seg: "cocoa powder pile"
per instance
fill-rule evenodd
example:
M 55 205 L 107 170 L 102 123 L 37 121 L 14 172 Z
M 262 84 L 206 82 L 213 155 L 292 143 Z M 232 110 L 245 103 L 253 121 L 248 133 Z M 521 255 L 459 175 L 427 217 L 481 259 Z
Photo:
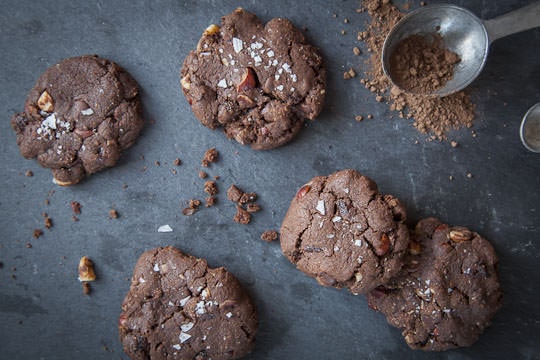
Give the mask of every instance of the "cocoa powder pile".
M 429 97 L 405 93 L 391 83 L 382 70 L 381 59 L 382 49 L 385 38 L 394 26 L 404 15 L 401 11 L 387 0 L 362 0 L 362 4 L 372 19 L 366 30 L 358 33 L 358 39 L 365 42 L 371 55 L 368 61 L 368 69 L 365 73 L 367 78 L 360 80 L 379 99 L 384 98 L 389 105 L 391 110 L 399 112 L 400 117 L 414 119 L 414 125 L 419 132 L 432 134 L 431 140 L 436 139 L 441 140 L 446 139 L 449 130 L 472 126 L 475 106 L 467 93 L 463 91 L 444 97 Z M 404 64 L 410 68 L 411 64 Z
M 389 71 L 396 85 L 408 92 L 421 95 L 429 94 L 445 86 L 447 82 L 453 78 L 454 66 L 461 61 L 460 57 L 455 53 L 445 48 L 443 38 L 439 33 L 429 37 L 413 34 L 400 41 L 390 56 L 389 61 Z

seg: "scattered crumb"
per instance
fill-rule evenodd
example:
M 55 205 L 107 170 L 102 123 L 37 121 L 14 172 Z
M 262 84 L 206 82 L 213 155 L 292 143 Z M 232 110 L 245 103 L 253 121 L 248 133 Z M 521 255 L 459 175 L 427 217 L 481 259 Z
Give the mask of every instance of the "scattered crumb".
M 207 173 L 203 171 L 199 171 L 198 175 L 200 177 L 198 178 L 204 179 L 208 177 L 208 174 Z
M 353 47 L 353 51 L 354 55 L 358 56 L 359 55 L 361 54 L 361 50 L 357 47 Z
M 72 221 L 75 222 L 79 221 L 79 218 L 77 216 L 73 215 L 72 217 Z
M 455 178 L 451 175 L 449 177 L 450 182 L 451 181 Z
M 278 232 L 274 230 L 266 230 L 268 231 L 264 231 L 261 235 L 261 239 L 267 242 L 271 242 L 276 240 L 278 237 Z
M 116 209 L 111 209 L 109 212 L 109 218 L 114 219 L 116 219 L 120 216 L 119 215 Z
M 367 117 L 369 119 L 373 119 L 373 115 L 372 114 L 368 114 Z
M 359 122 L 363 120 L 363 116 L 361 115 L 357 115 L 355 118 L 355 120 Z
M 253 192 L 249 193 L 243 193 L 238 202 L 241 204 L 246 204 L 252 202 L 254 202 L 257 198 L 257 194 Z
M 237 212 L 234 217 L 233 220 L 238 223 L 243 224 L 248 224 L 251 220 L 251 214 L 244 209 L 239 205 L 237 205 Z
M 232 184 L 227 191 L 227 197 L 230 201 L 235 202 L 239 202 L 240 199 L 243 194 L 243 191 L 236 186 L 237 185 Z
M 201 163 L 202 166 L 207 167 L 211 164 L 209 163 L 213 163 L 217 161 L 219 155 L 218 151 L 214 148 L 210 148 L 205 152 L 204 157 Z
M 127 189 L 128 188 L 128 184 L 126 183 L 125 182 L 122 186 L 123 189 Z
M 473 174 L 469 172 L 470 173 L 467 173 L 466 177 L 468 178 L 472 178 L 473 176 Z
M 27 170 L 25 174 L 25 176 L 29 177 L 33 177 L 34 174 L 33 173 L 31 170 Z
M 455 141 L 451 141 L 450 145 L 451 145 L 452 148 L 455 148 L 459 146 L 459 143 Z
M 250 213 L 252 213 L 257 212 L 261 210 L 261 208 L 258 204 L 254 203 L 248 203 L 246 206 L 246 210 Z
M 24 246 L 27 248 L 32 248 L 32 244 L 30 243 L 28 243 Z
M 157 166 L 161 166 L 161 165 L 160 161 L 157 161 L 156 159 L 155 164 Z
M 349 19 L 348 18 L 344 18 L 343 22 L 346 24 L 349 23 Z
M 50 204 L 50 200 L 49 199 L 45 199 L 44 202 L 45 205 L 49 205 Z
M 210 196 L 208 197 L 207 197 L 205 201 L 206 201 L 205 206 L 207 207 L 211 207 L 215 205 L 216 201 L 217 200 L 215 196 Z
M 71 203 L 71 207 L 74 214 L 77 214 L 75 215 L 81 214 L 81 210 L 82 206 L 79 202 L 75 201 L 72 201 Z
M 173 163 L 175 166 L 180 166 L 182 163 L 182 161 L 178 158 L 176 158 Z
M 199 208 L 200 204 L 201 206 L 201 201 L 196 199 L 191 199 L 189 202 L 189 206 L 183 209 L 182 213 L 187 216 L 193 215 Z
M 86 295 L 89 295 L 91 292 L 91 288 L 89 283 L 87 282 L 83 282 L 82 285 L 83 289 L 83 293 Z
M 35 229 L 33 232 L 33 237 L 37 239 L 38 238 L 43 235 L 43 231 L 40 229 Z
M 95 281 L 96 277 L 94 269 L 94 264 L 92 260 L 86 256 L 82 256 L 79 262 L 78 269 L 78 275 L 79 273 L 78 280 L 81 282 Z
M 50 229 L 53 225 L 52 219 L 47 216 L 44 216 L 44 224 L 45 228 Z
M 210 195 L 212 196 L 217 194 L 218 193 L 218 189 L 215 181 L 209 180 L 205 182 L 204 187 L 204 191 Z

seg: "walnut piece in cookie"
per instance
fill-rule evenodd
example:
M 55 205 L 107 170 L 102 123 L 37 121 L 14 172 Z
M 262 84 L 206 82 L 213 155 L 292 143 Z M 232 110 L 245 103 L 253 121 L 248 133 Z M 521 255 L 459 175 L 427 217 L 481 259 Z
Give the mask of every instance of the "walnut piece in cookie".
M 390 195 L 381 195 L 375 182 L 354 170 L 346 169 L 327 176 L 317 176 L 299 189 L 293 199 L 282 223 L 280 231 L 280 240 L 283 253 L 300 270 L 313 277 L 322 285 L 348 289 L 354 294 L 365 293 L 391 280 L 401 269 L 409 240 L 409 235 L 406 225 L 406 210 L 398 199 Z
M 401 329 L 404 339 L 411 348 L 429 351 L 441 351 L 472 345 L 489 324 L 502 305 L 502 296 L 497 271 L 498 259 L 492 245 L 478 234 L 463 227 L 452 227 L 434 218 L 420 220 L 416 226 L 404 267 L 399 275 L 386 284 L 375 289 L 368 294 L 368 304 L 372 309 L 382 312 L 386 317 L 389 323 Z
M 227 137 L 232 138 L 257 150 L 272 149 L 291 141 L 301 129 L 305 119 L 315 119 L 322 110 L 325 96 L 326 74 L 320 51 L 308 43 L 301 31 L 285 18 L 273 18 L 265 24 L 254 14 L 239 8 L 222 18 L 221 26 L 211 25 L 203 32 L 196 49 L 190 52 L 183 62 L 180 83 L 184 94 L 196 118 L 205 126 L 211 129 L 222 127 Z
M 224 268 L 210 268 L 205 260 L 188 255 L 172 247 L 166 247 L 149 250 L 143 253 L 135 265 L 130 288 L 122 304 L 122 311 L 118 323 L 121 343 L 126 354 L 133 359 L 237 359 L 244 356 L 252 350 L 258 326 L 256 311 L 251 300 L 237 279 Z
M 115 63 L 97 56 L 80 56 L 66 59 L 46 70 L 39 78 L 27 97 L 23 112 L 14 115 L 11 120 L 11 125 L 17 136 L 17 141 L 21 154 L 26 158 L 36 158 L 40 165 L 52 169 L 54 183 L 63 186 L 74 185 L 89 175 L 115 165 L 122 152 L 134 143 L 143 126 L 138 86 L 134 79 L 123 69 Z

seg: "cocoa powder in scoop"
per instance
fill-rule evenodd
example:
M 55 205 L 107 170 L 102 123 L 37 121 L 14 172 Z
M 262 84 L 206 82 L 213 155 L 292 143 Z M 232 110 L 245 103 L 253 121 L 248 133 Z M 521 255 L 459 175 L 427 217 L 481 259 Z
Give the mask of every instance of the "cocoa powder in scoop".
M 395 84 L 402 89 L 415 94 L 426 95 L 445 86 L 447 82 L 453 78 L 454 65 L 462 61 L 457 54 L 445 48 L 443 38 L 439 33 L 432 36 L 425 36 L 413 34 L 400 41 L 394 50 L 390 55 L 389 62 L 389 70 Z
M 387 0 L 363 0 L 362 4 L 372 19 L 366 30 L 358 33 L 358 39 L 365 42 L 371 55 L 368 61 L 368 69 L 365 73 L 367 78 L 360 80 L 375 96 L 384 97 L 391 110 L 399 112 L 400 117 L 414 119 L 413 125 L 422 133 L 432 134 L 431 139 L 446 140 L 449 130 L 472 126 L 475 106 L 466 92 L 462 91 L 442 98 L 417 95 L 402 92 L 399 88 L 393 86 L 382 70 L 381 59 L 382 49 L 385 38 L 394 26 L 404 15 L 401 11 Z M 412 64 L 404 64 L 408 67 Z

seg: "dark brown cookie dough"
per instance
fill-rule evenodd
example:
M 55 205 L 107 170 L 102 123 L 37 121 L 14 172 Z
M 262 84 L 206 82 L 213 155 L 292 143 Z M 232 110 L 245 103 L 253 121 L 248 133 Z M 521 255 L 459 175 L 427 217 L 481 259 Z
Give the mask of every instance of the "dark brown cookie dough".
M 326 286 L 347 287 L 354 294 L 365 293 L 388 281 L 400 271 L 408 245 L 409 234 L 405 224 L 406 212 L 399 200 L 390 195 L 381 195 L 375 182 L 353 170 L 342 170 L 331 175 L 316 177 L 300 188 L 291 203 L 282 223 L 280 238 L 282 250 L 286 257 L 303 272 L 317 279 L 319 283 Z
M 139 259 L 135 267 L 130 289 L 123 302 L 119 323 L 120 338 L 125 352 L 133 359 L 238 359 L 252 350 L 258 325 L 255 309 L 250 299 L 236 278 L 222 267 L 214 269 L 208 267 L 206 260 L 187 255 L 172 247 L 165 247 L 146 251 Z
M 498 279 L 497 268 L 498 259 L 494 250 L 490 243 L 479 235 L 463 227 L 451 227 L 434 218 L 429 218 L 420 221 L 417 225 L 406 262 L 401 275 L 385 286 L 377 288 L 368 294 L 368 302 L 370 307 L 385 314 L 389 323 L 401 329 L 405 340 L 411 348 L 433 351 L 440 351 L 472 345 L 489 324 L 493 316 L 501 308 L 502 296 Z
M 212 25 L 205 30 L 196 50 L 189 53 L 184 62 L 181 71 L 181 81 L 182 89 L 196 117 L 204 126 L 214 129 L 221 126 L 228 137 L 259 150 L 275 148 L 289 142 L 301 129 L 305 118 L 314 120 L 322 110 L 325 93 L 326 72 L 318 49 L 306 43 L 304 36 L 288 19 L 275 18 L 264 24 L 254 15 L 240 8 L 222 18 L 222 26 Z
M 113 62 L 96 56 L 80 56 L 66 59 L 46 70 L 40 77 L 28 95 L 25 104 L 24 112 L 16 114 L 11 118 L 11 124 L 16 134 L 21 154 L 26 158 L 36 158 L 42 166 L 52 169 L 54 182 L 64 186 L 76 184 L 85 176 L 115 165 L 122 152 L 134 143 L 143 126 L 138 86 L 134 79 L 123 69 Z

